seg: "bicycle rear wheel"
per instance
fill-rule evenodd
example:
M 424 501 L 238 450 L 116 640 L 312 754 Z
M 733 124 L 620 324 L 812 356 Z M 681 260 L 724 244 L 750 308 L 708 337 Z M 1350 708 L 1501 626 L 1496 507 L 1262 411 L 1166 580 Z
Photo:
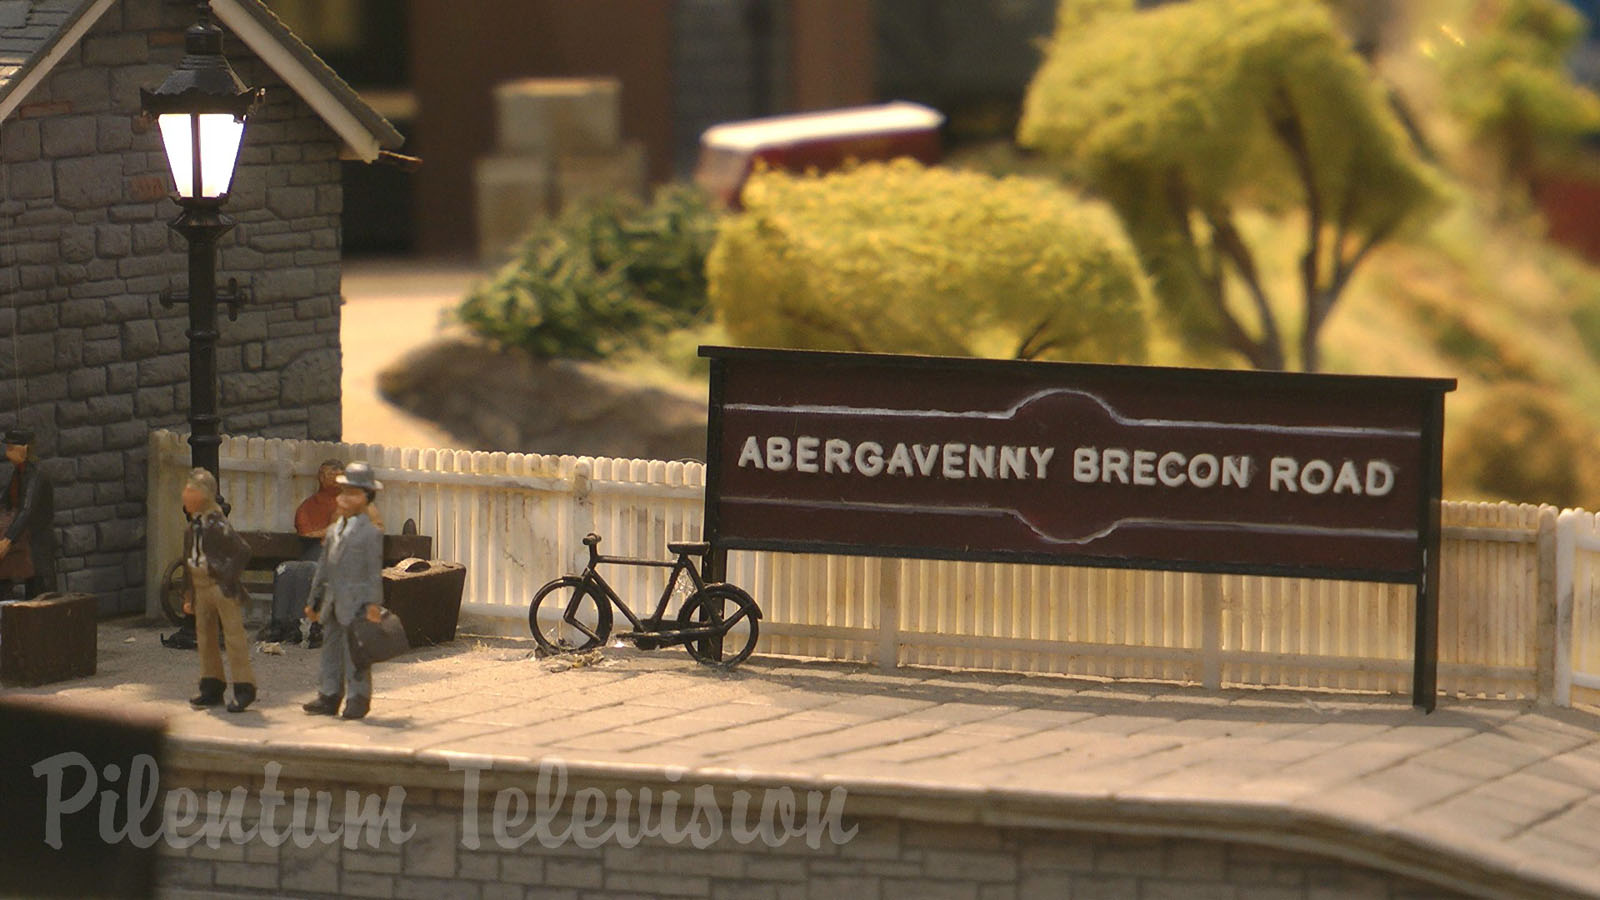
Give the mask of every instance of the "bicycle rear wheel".
M 183 611 L 183 584 L 184 580 L 183 561 L 179 559 L 170 564 L 161 577 L 160 597 L 162 610 L 170 624 L 182 626 L 189 617 Z
M 718 624 L 724 631 L 720 636 L 692 639 L 685 642 L 685 648 L 692 657 L 701 663 L 729 668 L 742 662 L 754 649 L 758 636 L 759 609 L 754 600 L 743 590 L 730 584 L 713 584 L 691 597 L 683 606 L 678 619 L 679 629 L 700 628 Z
M 609 600 L 599 596 L 578 576 L 564 576 L 545 584 L 535 595 L 530 605 L 529 622 L 531 632 L 538 645 L 548 653 L 563 653 L 585 651 L 604 644 L 613 625 Z

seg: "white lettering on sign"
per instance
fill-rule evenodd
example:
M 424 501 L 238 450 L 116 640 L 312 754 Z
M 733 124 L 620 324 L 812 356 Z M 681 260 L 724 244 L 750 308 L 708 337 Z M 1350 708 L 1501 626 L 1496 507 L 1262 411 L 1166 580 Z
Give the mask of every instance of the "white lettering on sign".
M 1337 469 L 1330 460 L 1314 459 L 1302 463 L 1293 457 L 1280 456 L 1272 458 L 1269 468 L 1269 488 L 1275 492 L 1302 492 L 1315 495 L 1327 493 L 1373 496 L 1386 496 L 1395 486 L 1395 467 L 1385 460 L 1370 460 L 1362 467 L 1353 460 L 1346 459 L 1339 463 Z
M 1143 486 L 1159 485 L 1172 488 L 1188 485 L 1201 488 L 1210 488 L 1220 484 L 1225 487 L 1248 488 L 1254 472 L 1250 457 L 1241 455 L 1216 456 L 1210 453 L 1202 453 L 1189 457 L 1178 451 L 1162 452 L 1140 449 L 1077 447 L 1073 456 L 1073 479 L 1080 483 L 1115 483 Z
M 816 461 L 819 439 L 811 436 L 801 436 L 796 440 L 795 467 L 800 472 L 815 473 L 819 471 Z
M 749 435 L 742 444 L 736 466 L 776 472 L 795 471 L 808 474 L 917 477 L 950 479 L 1023 480 L 1047 478 L 1055 447 L 981 444 L 954 441 L 938 444 L 881 443 L 804 435 L 795 437 Z M 1252 456 L 1203 452 L 1190 455 L 1180 451 L 1139 448 L 1079 446 L 1072 451 L 1071 480 L 1083 484 L 1116 484 L 1134 487 L 1249 489 L 1260 469 Z M 1385 460 L 1298 459 L 1290 456 L 1274 456 L 1266 467 L 1268 491 L 1284 493 L 1381 497 L 1395 489 L 1397 468 Z
M 941 477 L 950 480 L 973 478 L 996 480 L 1045 479 L 1056 449 L 1051 447 L 956 443 L 916 444 L 897 443 L 887 450 L 884 444 L 874 441 L 855 443 L 838 438 L 768 436 L 764 439 L 750 434 L 741 446 L 737 466 L 778 472 L 792 470 L 810 474 L 859 474 L 865 476 Z

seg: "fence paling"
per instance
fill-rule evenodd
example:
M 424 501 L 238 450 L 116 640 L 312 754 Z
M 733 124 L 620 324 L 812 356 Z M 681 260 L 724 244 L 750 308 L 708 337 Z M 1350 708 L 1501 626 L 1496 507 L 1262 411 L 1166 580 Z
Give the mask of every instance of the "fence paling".
M 856 660 L 1190 680 L 1208 684 L 1274 684 L 1404 691 L 1410 666 L 1413 588 L 1406 586 L 1117 570 L 738 552 L 730 555 L 727 579 L 748 587 L 764 608 L 763 651 Z M 698 464 L 409 449 L 230 437 L 222 445 L 223 491 L 234 503 L 234 522 L 241 529 L 288 530 L 295 504 L 314 489 L 316 464 L 328 456 L 371 461 L 387 485 L 379 505 L 392 532 L 408 517 L 435 540 L 436 555 L 468 563 L 466 610 L 520 618 L 539 584 L 582 563 L 581 535 L 597 530 L 608 554 L 666 558 L 665 542 L 699 538 L 704 471 Z M 1571 686 L 1600 689 L 1600 609 L 1595 590 L 1600 543 L 1592 514 L 1527 506 L 1445 503 L 1443 509 L 1440 688 L 1447 693 L 1568 698 Z M 176 501 L 189 456 L 180 436 L 160 431 L 151 436 L 147 570 L 155 576 L 177 555 L 183 527 Z M 652 602 L 660 590 L 659 573 L 617 569 L 615 583 L 632 601 Z
M 1557 703 L 1570 701 L 1570 693 L 1564 693 L 1560 688 L 1568 686 L 1586 691 L 1600 690 L 1600 641 L 1594 633 L 1600 625 L 1600 603 L 1596 602 L 1596 560 L 1600 550 L 1600 535 L 1595 515 L 1584 511 L 1571 510 L 1561 513 L 1558 528 L 1563 544 L 1573 552 L 1562 552 L 1558 561 L 1556 666 L 1557 670 Z

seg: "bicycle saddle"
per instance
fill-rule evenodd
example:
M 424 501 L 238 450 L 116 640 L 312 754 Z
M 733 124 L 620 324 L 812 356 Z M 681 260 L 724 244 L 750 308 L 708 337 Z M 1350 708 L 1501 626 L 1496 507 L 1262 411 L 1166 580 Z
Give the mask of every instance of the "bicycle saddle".
M 710 549 L 710 542 L 668 542 L 667 549 L 672 553 L 682 555 L 695 555 L 704 556 Z
M 593 533 L 589 533 L 582 539 L 582 543 L 586 546 L 593 547 L 597 546 L 601 541 L 601 537 L 598 535 Z

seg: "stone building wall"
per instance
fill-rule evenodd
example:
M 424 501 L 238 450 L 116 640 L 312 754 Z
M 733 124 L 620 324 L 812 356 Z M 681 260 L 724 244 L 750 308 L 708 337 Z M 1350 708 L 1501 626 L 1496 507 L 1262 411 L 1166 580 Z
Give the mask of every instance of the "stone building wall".
M 136 121 L 140 88 L 156 87 L 182 56 L 183 30 L 194 21 L 193 5 L 153 0 L 124 0 L 112 7 L 0 128 L 0 423 L 20 422 L 38 433 L 37 445 L 55 484 L 62 588 L 99 595 L 103 613 L 143 609 L 146 435 L 158 426 L 187 431 L 189 380 L 186 305 L 161 306 L 159 295 L 168 289 L 186 290 L 186 243 L 167 226 L 178 215 L 157 130 Z M 235 322 L 219 312 L 219 409 L 224 433 L 329 440 L 340 437 L 340 141 L 315 113 L 230 34 L 224 52 L 245 83 L 266 88 L 266 102 L 247 127 L 233 194 L 223 209 L 239 224 L 220 241 L 218 283 L 234 278 L 250 293 Z

